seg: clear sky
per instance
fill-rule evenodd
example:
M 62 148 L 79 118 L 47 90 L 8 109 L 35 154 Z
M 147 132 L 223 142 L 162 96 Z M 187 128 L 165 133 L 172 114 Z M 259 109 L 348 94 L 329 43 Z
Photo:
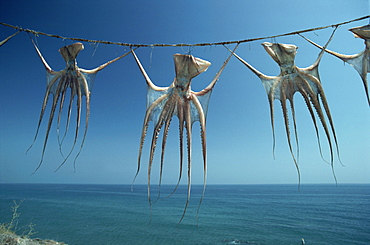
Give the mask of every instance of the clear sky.
M 132 56 L 128 56 L 109 66 L 97 74 L 92 92 L 90 124 L 85 144 L 74 171 L 73 157 L 58 171 L 53 173 L 63 159 L 59 152 L 55 124 L 52 128 L 43 164 L 35 174 L 31 175 L 39 163 L 46 126 L 45 119 L 41 127 L 39 137 L 31 150 L 25 154 L 33 140 L 45 91 L 45 70 L 33 47 L 28 35 L 22 32 L 0 48 L 0 183 L 83 183 L 130 184 L 136 172 L 139 144 L 146 103 L 146 84 Z M 289 0 L 275 1 L 260 0 L 256 1 L 239 0 L 227 1 L 123 1 L 119 0 L 113 1 L 31 1 L 3 0 L 0 4 L 0 22 L 63 36 L 131 43 L 193 43 L 237 40 L 274 35 L 342 22 L 364 16 L 369 14 L 369 0 L 343 1 L 333 0 L 293 1 Z M 297 173 L 289 151 L 279 102 L 275 100 L 275 124 L 276 140 L 275 161 L 272 152 L 272 136 L 267 96 L 259 79 L 233 56 L 215 87 L 210 100 L 207 120 L 208 184 L 263 184 L 298 183 Z M 324 54 L 319 69 L 321 78 L 333 117 L 344 167 L 335 159 L 335 171 L 339 183 L 370 183 L 370 111 L 360 76 L 351 66 L 328 54 Z M 169 86 L 174 76 L 173 53 L 188 53 L 211 62 L 211 67 L 193 80 L 192 87 L 195 92 L 203 89 L 212 79 L 228 55 L 228 51 L 222 46 L 203 47 L 139 48 L 136 53 L 153 82 L 159 86 Z M 331 167 L 320 158 L 313 123 L 301 96 L 296 93 L 295 100 L 298 133 L 300 142 L 300 157 L 301 183 L 334 183 Z M 265 41 L 294 44 L 299 47 L 296 59 L 297 67 L 307 67 L 316 60 L 319 50 L 298 36 L 287 36 L 241 44 L 236 53 L 266 75 L 278 75 L 279 67 L 268 55 L 260 44 Z M 78 66 L 90 70 L 128 51 L 127 47 L 84 43 L 85 48 L 78 56 Z M 363 40 L 354 37 L 348 28 L 369 24 L 369 19 L 340 26 L 328 48 L 344 54 L 354 54 L 364 50 Z M 173 118 L 166 153 L 163 183 L 176 184 L 179 166 L 178 135 L 178 120 Z M 62 70 L 65 64 L 57 49 L 74 42 L 50 37 L 40 36 L 35 38 L 42 53 L 53 70 Z M 193 183 L 200 185 L 203 181 L 199 126 L 197 121 L 193 127 Z M 152 127 L 151 123 L 143 153 L 142 169 L 135 183 L 144 184 L 147 180 L 147 165 Z M 304 34 L 309 38 L 323 46 L 333 30 L 332 28 Z M 153 184 L 158 181 L 160 153 L 157 149 L 152 175 Z M 10 28 L 0 25 L 0 40 L 15 32 Z M 321 126 L 320 127 L 324 157 L 329 159 L 328 148 Z M 64 143 L 65 150 L 71 145 L 71 141 Z M 72 123 L 69 134 L 73 136 L 74 128 Z

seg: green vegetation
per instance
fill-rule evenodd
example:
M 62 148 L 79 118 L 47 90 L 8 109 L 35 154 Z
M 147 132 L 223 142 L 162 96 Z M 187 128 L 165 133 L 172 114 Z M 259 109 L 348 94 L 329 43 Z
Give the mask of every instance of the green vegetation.
M 22 227 L 18 227 L 20 214 L 18 210 L 23 201 L 13 201 L 14 205 L 12 207 L 12 217 L 9 223 L 0 223 L 0 245 L 58 245 L 65 245 L 67 244 L 57 242 L 50 240 L 43 240 L 36 238 L 31 240 L 30 236 L 36 234 L 34 227 L 35 225 L 31 223 L 26 226 Z M 22 235 L 17 235 L 17 233 L 20 234 Z
M 23 201 L 16 202 L 18 201 L 13 200 L 14 205 L 12 207 L 12 217 L 9 223 L 0 223 L 0 234 L 11 234 L 15 235 L 17 233 L 22 230 L 22 237 L 28 238 L 32 235 L 38 233 L 34 231 L 34 227 L 35 225 L 31 223 L 29 224 L 25 227 L 23 229 L 18 227 L 19 218 L 20 214 L 18 210 Z

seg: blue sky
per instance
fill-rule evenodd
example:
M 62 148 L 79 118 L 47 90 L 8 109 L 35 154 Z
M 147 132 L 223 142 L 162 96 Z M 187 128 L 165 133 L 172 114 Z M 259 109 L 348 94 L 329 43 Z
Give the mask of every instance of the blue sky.
M 52 129 L 43 164 L 35 174 L 31 175 L 39 163 L 47 120 L 41 126 L 39 137 L 31 150 L 25 154 L 33 140 L 45 91 L 45 71 L 26 33 L 21 33 L 0 48 L 0 183 L 85 183 L 130 184 L 136 172 L 140 136 L 145 112 L 146 94 L 146 84 L 132 56 L 128 56 L 109 66 L 97 74 L 92 92 L 90 124 L 85 144 L 74 171 L 72 157 L 58 172 L 53 172 L 63 160 L 58 149 L 55 125 Z M 193 43 L 237 40 L 274 35 L 342 22 L 364 16 L 369 14 L 369 0 L 347 1 L 286 1 L 250 1 L 244 0 L 222 1 L 6 1 L 0 2 L 0 22 L 63 36 L 131 43 Z M 211 95 L 207 120 L 208 184 L 263 184 L 298 183 L 297 173 L 289 151 L 279 102 L 275 101 L 275 124 L 276 140 L 275 161 L 272 154 L 272 136 L 267 96 L 260 80 L 233 56 Z M 333 117 L 344 167 L 335 159 L 335 171 L 339 183 L 370 183 L 370 114 L 361 79 L 354 69 L 333 56 L 324 53 L 319 69 L 321 78 Z M 159 86 L 169 86 L 174 76 L 173 53 L 188 53 L 211 62 L 211 67 L 192 81 L 192 88 L 196 91 L 203 89 L 211 80 L 229 54 L 223 46 L 200 47 L 139 48 L 136 52 L 144 67 L 154 83 Z M 300 150 L 301 183 L 335 183 L 330 166 L 320 158 L 312 121 L 300 95 L 296 93 L 295 100 Z M 296 62 L 297 67 L 307 67 L 316 60 L 319 50 L 298 36 L 287 36 L 241 44 L 236 53 L 266 75 L 278 75 L 280 69 L 260 45 L 264 41 L 295 44 L 299 47 Z M 129 48 L 112 45 L 94 45 L 84 42 L 85 48 L 78 56 L 78 66 L 87 69 L 91 69 L 126 52 Z M 369 24 L 369 19 L 340 26 L 328 48 L 344 54 L 353 54 L 364 50 L 363 40 L 354 38 L 349 28 Z M 173 118 L 166 153 L 163 183 L 174 184 L 178 177 L 178 120 Z M 65 64 L 57 49 L 74 42 L 40 35 L 36 39 L 41 52 L 53 70 L 62 70 Z M 199 126 L 197 121 L 193 127 L 193 183 L 202 184 L 203 178 Z M 150 140 L 147 139 L 143 152 L 143 166 L 135 183 L 144 184 L 147 180 L 147 164 Z M 309 38 L 323 45 L 331 34 L 331 28 L 304 34 Z M 159 150 L 157 152 L 152 174 L 153 184 L 158 181 Z M 15 32 L 11 28 L 0 26 L 0 40 Z M 329 158 L 327 144 L 321 130 L 324 155 Z M 73 135 L 73 124 L 68 132 Z M 68 148 L 71 143 L 65 142 L 64 147 Z

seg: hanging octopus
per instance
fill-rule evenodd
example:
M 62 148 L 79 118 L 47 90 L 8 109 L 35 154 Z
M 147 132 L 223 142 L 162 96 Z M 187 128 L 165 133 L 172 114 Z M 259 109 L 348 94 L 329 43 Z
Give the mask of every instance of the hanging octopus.
M 273 43 L 265 42 L 261 44 L 267 52 L 280 67 L 280 74 L 277 76 L 270 76 L 264 75 L 232 51 L 234 56 L 238 59 L 254 73 L 259 77 L 267 93 L 270 107 L 270 113 L 273 138 L 273 152 L 275 148 L 274 117 L 274 111 L 273 102 L 275 99 L 280 100 L 284 118 L 286 134 L 289 148 L 291 154 L 297 170 L 299 182 L 300 184 L 300 173 L 297 159 L 292 149 L 287 106 L 287 101 L 289 101 L 293 121 L 293 125 L 297 150 L 297 157 L 299 152 L 298 137 L 296 127 L 295 111 L 293 97 L 297 91 L 302 95 L 310 114 L 315 128 L 321 157 L 321 150 L 320 141 L 317 124 L 314 111 L 316 112 L 325 132 L 330 149 L 330 154 L 331 158 L 330 162 L 335 180 L 336 180 L 333 167 L 333 146 L 330 131 L 331 129 L 339 157 L 337 140 L 331 115 L 324 91 L 319 78 L 318 67 L 319 63 L 324 52 L 323 50 L 319 53 L 318 57 L 314 64 L 306 68 L 299 68 L 295 65 L 294 61 L 298 46 L 289 44 Z M 329 44 L 334 34 L 334 30 L 325 47 Z M 325 117 L 327 117 L 330 126 L 328 126 Z
M 365 46 L 365 50 L 357 54 L 352 55 L 348 55 L 340 54 L 330 50 L 326 49 L 301 35 L 305 39 L 312 44 L 321 49 L 324 49 L 327 53 L 331 54 L 349 64 L 354 67 L 361 77 L 365 90 L 369 106 L 370 106 L 370 96 L 368 86 L 367 77 L 367 73 L 370 73 L 370 24 L 364 26 L 348 29 L 353 33 L 356 38 L 360 38 L 364 39 Z
M 60 71 L 56 71 L 52 70 L 42 55 L 38 48 L 32 40 L 34 46 L 47 72 L 47 85 L 36 132 L 33 142 L 27 151 L 28 152 L 36 140 L 45 111 L 47 103 L 52 94 L 52 104 L 42 151 L 41 159 L 38 166 L 34 172 L 36 172 L 42 164 L 47 143 L 56 108 L 59 102 L 59 109 L 57 123 L 57 128 L 60 151 L 62 143 L 67 133 L 71 118 L 72 106 L 76 97 L 77 97 L 77 117 L 74 141 L 73 145 L 67 155 L 59 166 L 56 171 L 64 164 L 71 154 L 76 144 L 79 132 L 81 117 L 81 112 L 83 100 L 82 97 L 85 96 L 85 106 L 86 110 L 85 121 L 85 128 L 82 141 L 80 147 L 80 149 L 75 158 L 75 162 L 81 151 L 85 140 L 89 122 L 90 108 L 90 94 L 94 79 L 96 74 L 110 64 L 128 55 L 131 51 L 128 52 L 92 70 L 86 70 L 78 67 L 77 65 L 76 58 L 79 52 L 84 49 L 83 44 L 78 42 L 67 46 L 62 47 L 59 51 L 66 63 L 66 68 Z M 59 132 L 62 113 L 68 88 L 70 88 L 70 95 L 68 109 L 65 132 L 62 140 L 59 139 Z
M 180 153 L 180 172 L 178 182 L 174 191 L 175 191 L 181 179 L 183 164 L 183 136 L 185 127 L 187 142 L 187 199 L 183 214 L 179 222 L 181 222 L 186 212 L 190 197 L 191 179 L 191 165 L 192 135 L 192 124 L 196 121 L 200 122 L 203 159 L 204 180 L 203 197 L 206 180 L 206 118 L 209 100 L 212 90 L 232 55 L 230 55 L 212 81 L 206 88 L 199 92 L 195 92 L 191 90 L 191 79 L 203 72 L 207 70 L 211 63 L 207 61 L 188 55 L 174 54 L 175 72 L 175 79 L 169 87 L 157 87 L 151 80 L 145 71 L 134 51 L 131 51 L 134 57 L 140 70 L 144 77 L 148 86 L 147 101 L 146 112 L 141 136 L 138 160 L 138 167 L 135 179 L 138 174 L 140 169 L 142 150 L 148 127 L 149 122 L 153 120 L 154 126 L 154 130 L 151 143 L 148 170 L 148 199 L 151 206 L 150 187 L 150 183 L 151 169 L 158 136 L 163 126 L 164 128 L 162 143 L 162 152 L 160 162 L 160 174 L 159 187 L 161 183 L 165 149 L 168 132 L 172 117 L 176 115 L 179 121 Z

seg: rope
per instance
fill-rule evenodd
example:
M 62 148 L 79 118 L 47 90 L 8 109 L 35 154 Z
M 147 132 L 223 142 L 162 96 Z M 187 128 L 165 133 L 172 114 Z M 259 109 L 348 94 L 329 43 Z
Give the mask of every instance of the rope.
M 355 22 L 369 18 L 370 18 L 370 15 L 369 15 L 343 22 L 335 24 L 313 28 L 296 31 L 287 33 L 270 36 L 239 40 L 235 41 L 228 41 L 208 43 L 204 43 L 188 44 L 184 43 L 168 44 L 139 44 L 116 42 L 100 40 L 92 40 L 83 38 L 79 38 L 65 37 L 59 35 L 46 33 L 29 29 L 27 29 L 12 25 L 0 22 L 0 24 L 14 29 L 20 31 L 22 31 L 36 35 L 42 35 L 50 37 L 86 42 L 95 43 L 100 43 L 104 44 L 124 46 L 133 47 L 175 47 L 198 46 L 212 46 L 221 45 L 236 44 L 255 41 L 265 39 L 271 39 L 284 36 L 292 35 L 324 29 L 332 27 L 336 27 L 350 23 Z

